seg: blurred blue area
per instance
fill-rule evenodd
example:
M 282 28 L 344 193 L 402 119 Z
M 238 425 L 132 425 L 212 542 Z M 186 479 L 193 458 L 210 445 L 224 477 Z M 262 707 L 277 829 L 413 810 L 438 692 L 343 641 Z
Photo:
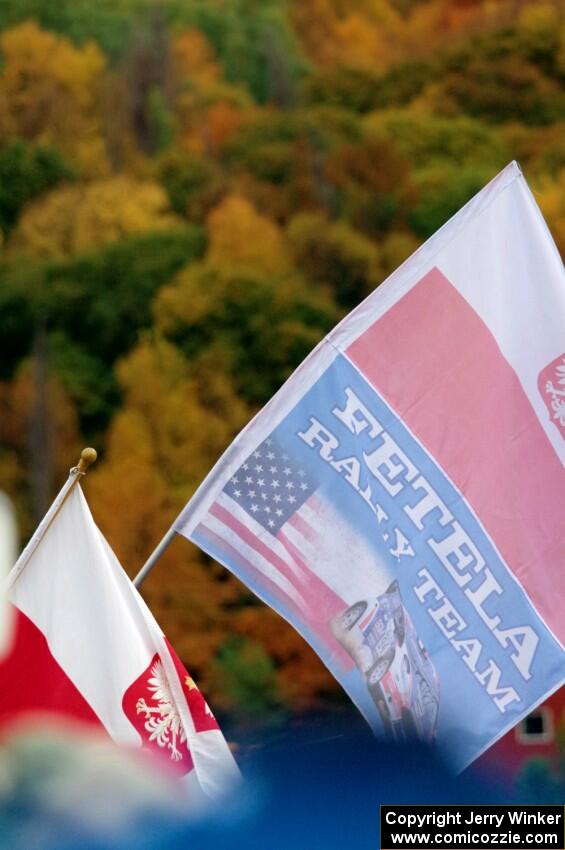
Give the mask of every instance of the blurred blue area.
M 104 745 L 95 744 L 90 749 L 77 739 L 63 742 L 35 732 L 30 742 L 24 738 L 0 749 L 0 850 L 181 850 L 193 847 L 203 850 L 277 850 L 321 848 L 330 850 L 361 842 L 361 846 L 378 847 L 379 804 L 384 803 L 444 804 L 453 803 L 495 803 L 505 801 L 502 787 L 467 773 L 455 778 L 427 751 L 415 744 L 399 750 L 378 742 L 353 710 L 347 714 L 311 717 L 282 729 L 251 733 L 236 755 L 245 778 L 244 788 L 199 820 L 190 819 L 169 780 L 147 773 L 122 752 L 107 756 Z

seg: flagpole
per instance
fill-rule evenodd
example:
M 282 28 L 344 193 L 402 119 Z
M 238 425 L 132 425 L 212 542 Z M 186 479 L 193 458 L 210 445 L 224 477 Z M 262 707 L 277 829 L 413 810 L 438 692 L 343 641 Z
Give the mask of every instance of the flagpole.
M 46 532 L 57 515 L 69 494 L 78 481 L 85 475 L 88 469 L 97 460 L 97 451 L 92 448 L 84 448 L 81 453 L 77 466 L 70 469 L 68 478 L 56 497 L 34 533 L 21 553 L 16 563 L 8 575 L 6 581 L 6 589 L 10 588 L 22 572 L 40 543 Z
M 176 535 L 176 530 L 172 525 L 171 527 L 151 554 L 133 581 L 134 585 L 138 590 L 157 562 L 172 542 Z

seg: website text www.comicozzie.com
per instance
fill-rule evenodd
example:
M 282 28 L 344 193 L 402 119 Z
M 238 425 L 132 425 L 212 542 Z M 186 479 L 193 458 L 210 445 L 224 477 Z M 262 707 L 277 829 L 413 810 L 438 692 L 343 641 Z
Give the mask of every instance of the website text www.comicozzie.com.
M 546 848 L 553 847 L 558 848 L 558 836 L 554 833 L 529 833 L 522 837 L 516 833 L 477 833 L 473 832 L 459 833 L 453 832 L 435 833 L 392 833 L 391 834 L 392 845 L 397 847 L 422 846 L 436 847 L 440 845 L 449 845 L 453 847 L 459 847 L 466 843 L 478 847 L 491 847 L 500 846 L 515 847 L 520 845 Z
M 449 848 L 453 850 L 504 847 L 510 848 L 525 847 L 559 850 L 565 846 L 564 810 L 562 806 L 451 806 L 381 806 L 381 849 L 388 850 L 414 847 Z

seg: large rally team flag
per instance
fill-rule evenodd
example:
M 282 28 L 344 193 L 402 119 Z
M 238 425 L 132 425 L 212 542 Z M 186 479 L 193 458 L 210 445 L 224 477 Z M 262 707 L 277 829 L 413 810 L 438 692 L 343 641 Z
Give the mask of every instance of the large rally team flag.
M 376 731 L 399 740 L 415 735 L 441 749 L 460 770 L 565 681 L 565 522 L 565 275 L 559 255 L 517 164 L 507 167 L 322 341 L 292 377 L 227 450 L 175 524 L 175 528 L 229 568 L 284 617 L 310 642 Z
M 0 662 L 0 726 L 37 713 L 72 718 L 106 732 L 116 743 L 144 749 L 170 767 L 186 787 L 188 804 L 198 807 L 225 794 L 240 775 L 233 758 L 206 701 L 183 666 L 95 524 L 78 483 L 70 491 L 63 489 L 52 509 L 9 576 L 9 598 L 15 609 L 15 632 L 10 652 Z

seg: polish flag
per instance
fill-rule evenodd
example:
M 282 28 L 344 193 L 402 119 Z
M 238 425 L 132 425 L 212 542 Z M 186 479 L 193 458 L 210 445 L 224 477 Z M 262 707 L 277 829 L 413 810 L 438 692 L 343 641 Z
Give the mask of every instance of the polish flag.
M 5 578 L 17 555 L 17 529 L 14 510 L 11 501 L 4 493 L 0 491 L 0 582 Z M 8 604 L 4 593 L 0 593 L 0 660 L 4 654 L 11 633 L 12 621 Z
M 220 798 L 239 780 L 239 770 L 211 711 L 94 522 L 83 494 L 73 475 L 8 577 L 9 599 L 15 610 L 15 625 L 11 648 L 0 662 L 0 727 L 40 714 L 81 722 L 105 731 L 115 742 L 150 752 L 177 773 L 187 790 L 190 805 L 197 807 Z

